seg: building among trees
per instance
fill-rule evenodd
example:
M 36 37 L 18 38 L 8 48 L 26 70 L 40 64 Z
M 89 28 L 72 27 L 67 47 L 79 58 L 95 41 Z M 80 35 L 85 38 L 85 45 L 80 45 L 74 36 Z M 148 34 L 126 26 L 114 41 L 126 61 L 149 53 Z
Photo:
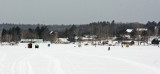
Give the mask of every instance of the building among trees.
M 67 38 L 57 38 L 54 43 L 57 44 L 67 44 L 71 42 L 67 40 L 69 39 Z
M 91 40 L 92 41 L 110 40 L 114 40 L 115 37 L 117 41 L 118 39 L 118 42 L 122 42 L 127 40 L 131 40 L 138 41 L 139 43 L 143 42 L 144 43 L 148 43 L 148 39 L 153 36 L 157 37 L 157 39 L 160 35 L 160 22 L 157 23 L 153 21 L 153 22 L 148 21 L 146 24 L 136 23 L 117 23 L 113 20 L 112 22 L 106 21 L 93 22 L 88 24 L 74 25 L 66 26 L 60 25 L 62 26 L 41 25 L 31 25 L 25 26 L 25 25 L 7 24 L 0 24 L 0 26 L 4 26 L 2 27 L 4 28 L 0 27 L 1 31 L 1 41 L 4 42 L 18 42 L 22 40 L 20 39 L 43 39 L 43 41 L 48 41 L 53 42 L 58 41 L 56 42 L 60 42 L 64 41 L 56 38 L 67 38 L 69 42 L 73 42 L 82 40 L 87 41 Z M 83 37 L 86 35 L 88 35 L 88 37 Z M 76 36 L 80 38 L 76 39 Z M 92 36 L 97 36 L 93 38 L 92 37 Z M 61 27 L 65 27 L 66 28 L 61 28 Z M 53 28 L 57 28 L 55 29 Z M 57 29 L 58 28 L 58 31 Z
M 43 43 L 44 42 L 43 39 L 22 39 L 21 38 L 20 43 Z

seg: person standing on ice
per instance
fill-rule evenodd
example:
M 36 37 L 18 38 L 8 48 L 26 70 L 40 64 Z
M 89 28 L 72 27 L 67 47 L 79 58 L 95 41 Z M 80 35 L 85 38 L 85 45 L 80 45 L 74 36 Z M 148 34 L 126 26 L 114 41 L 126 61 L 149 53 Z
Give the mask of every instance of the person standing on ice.
M 108 47 L 108 51 L 110 51 L 110 47 Z

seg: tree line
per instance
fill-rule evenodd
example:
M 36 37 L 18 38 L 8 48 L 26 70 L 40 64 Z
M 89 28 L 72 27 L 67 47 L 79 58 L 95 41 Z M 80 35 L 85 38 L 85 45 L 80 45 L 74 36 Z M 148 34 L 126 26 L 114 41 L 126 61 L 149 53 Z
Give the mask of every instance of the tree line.
M 31 24 L 30 26 L 32 27 L 27 29 L 21 28 L 19 28 L 23 26 L 22 24 L 21 26 L 19 25 L 13 24 L 13 27 L 8 29 L 3 28 L 2 30 L 1 37 L 1 41 L 4 42 L 13 42 L 11 41 L 17 42 L 21 39 L 42 39 L 48 41 L 54 42 L 54 41 L 56 37 L 55 32 L 58 32 L 58 37 L 65 38 L 63 37 L 68 38 L 69 41 L 74 42 L 75 40 L 75 36 L 93 35 L 96 35 L 99 40 L 103 39 L 107 39 L 108 37 L 112 37 L 116 36 L 117 37 L 121 37 L 126 34 L 125 30 L 128 29 L 133 29 L 135 30 L 131 33 L 131 37 L 135 38 L 135 34 L 136 36 L 137 32 L 135 32 L 136 28 L 146 28 L 149 30 L 146 32 L 142 32 L 141 34 L 144 40 L 145 38 L 145 37 L 149 35 L 151 36 L 155 35 L 159 36 L 160 34 L 160 22 L 156 23 L 158 22 L 151 21 L 153 22 L 148 21 L 146 24 L 136 23 L 116 23 L 114 20 L 110 22 L 109 21 L 105 21 L 95 22 L 87 24 L 75 25 L 71 25 L 66 27 L 65 25 L 61 26 L 59 26 L 59 28 L 62 28 L 58 30 L 54 29 L 58 27 L 54 27 L 53 27 L 46 25 L 33 25 L 33 28 Z M 157 30 L 155 28 L 156 26 Z M 121 39 L 122 41 L 122 38 Z

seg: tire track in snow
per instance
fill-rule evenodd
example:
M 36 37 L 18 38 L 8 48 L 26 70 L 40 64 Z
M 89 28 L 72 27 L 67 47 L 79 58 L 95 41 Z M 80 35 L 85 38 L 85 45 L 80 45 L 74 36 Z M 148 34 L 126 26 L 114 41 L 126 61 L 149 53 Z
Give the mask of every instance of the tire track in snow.
M 130 64 L 134 66 L 138 67 L 142 69 L 148 69 L 144 71 L 153 72 L 155 73 L 153 74 L 160 74 L 160 69 L 156 68 L 157 67 L 152 67 L 152 66 L 141 63 L 140 63 L 133 61 L 121 58 L 109 56 L 104 56 L 94 55 L 90 55 L 76 52 L 70 51 L 72 52 L 67 52 L 69 53 L 77 55 L 86 56 L 93 57 L 102 58 L 114 60 L 119 61 Z
M 74 74 L 74 70 L 76 73 L 77 69 L 77 65 L 76 67 L 73 63 L 73 61 L 71 61 L 71 59 L 65 55 L 64 54 L 64 53 L 60 51 L 62 50 L 57 51 L 57 50 L 54 51 L 58 52 L 60 55 L 61 53 L 61 55 L 63 59 L 62 58 L 63 64 L 66 64 L 64 65 L 66 73 L 67 74 Z
M 33 74 L 33 70 L 31 65 L 29 61 L 27 61 L 27 65 L 28 69 L 27 67 L 28 70 L 27 71 L 28 73 L 26 74 Z
M 5 54 L 7 53 L 3 53 L 0 57 L 0 74 L 5 74 L 4 70 L 5 72 L 5 68 L 3 67 L 5 67 L 3 63 L 4 62 L 7 55 Z
M 17 67 L 20 62 L 28 58 L 30 58 L 34 56 L 39 54 L 41 51 L 37 50 L 33 50 L 35 49 L 31 50 L 30 53 L 29 51 L 27 55 L 24 55 L 18 58 L 12 63 L 10 69 L 11 67 L 10 74 L 19 74 L 17 73 L 21 70 L 17 70 Z M 26 63 L 25 64 L 28 64 L 28 68 L 31 68 L 31 66 L 29 62 L 25 63 L 27 62 L 26 61 L 22 63 L 22 64 Z M 28 72 L 32 70 L 31 69 L 27 69 L 30 70 L 27 72 L 25 72 L 23 73 L 32 74 L 31 72 Z
M 70 61 L 68 57 L 64 57 L 64 59 L 67 64 L 69 68 L 67 68 L 69 72 L 69 74 L 72 74 L 74 70 L 75 72 L 77 69 L 77 67 L 72 63 L 74 62 Z
M 35 52 L 31 54 L 29 54 L 25 56 L 19 58 L 12 64 L 11 69 L 11 74 L 34 74 L 33 71 L 32 67 L 29 61 L 30 59 L 37 55 L 39 55 L 43 56 L 49 60 L 49 65 L 48 63 L 49 67 L 48 68 L 49 74 L 65 74 L 65 73 L 61 67 L 60 61 L 50 56 L 43 53 L 41 52 L 43 51 L 38 51 L 36 52 Z
M 32 67 L 30 63 L 30 62 L 25 59 L 20 61 L 19 61 L 16 66 L 15 69 L 15 73 L 18 74 L 33 74 Z
M 22 71 L 20 70 L 25 68 L 17 68 L 19 67 L 23 67 L 18 65 L 21 65 L 28 64 L 28 67 L 27 68 L 31 68 L 30 64 L 25 62 L 27 61 L 25 59 L 32 57 L 38 54 L 38 52 L 32 51 L 30 54 L 23 56 L 17 59 L 15 59 L 17 60 L 13 62 L 11 66 L 11 73 L 9 74 L 22 74 L 26 73 L 29 74 L 33 74 L 29 72 L 28 71 L 23 73 L 19 73 L 19 71 Z M 31 69 L 27 69 L 29 70 Z
M 49 71 L 50 73 L 51 74 L 65 74 L 65 73 L 62 68 L 61 65 L 60 61 L 46 54 L 41 55 L 49 59 L 50 61 L 49 60 L 49 65 L 48 70 L 51 70 Z

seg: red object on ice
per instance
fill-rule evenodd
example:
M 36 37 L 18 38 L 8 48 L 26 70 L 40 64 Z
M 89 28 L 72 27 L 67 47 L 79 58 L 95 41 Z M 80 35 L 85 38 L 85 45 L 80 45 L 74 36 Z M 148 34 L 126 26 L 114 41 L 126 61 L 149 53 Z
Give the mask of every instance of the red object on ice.
M 28 48 L 32 48 L 32 44 L 30 44 L 32 43 L 28 44 Z

